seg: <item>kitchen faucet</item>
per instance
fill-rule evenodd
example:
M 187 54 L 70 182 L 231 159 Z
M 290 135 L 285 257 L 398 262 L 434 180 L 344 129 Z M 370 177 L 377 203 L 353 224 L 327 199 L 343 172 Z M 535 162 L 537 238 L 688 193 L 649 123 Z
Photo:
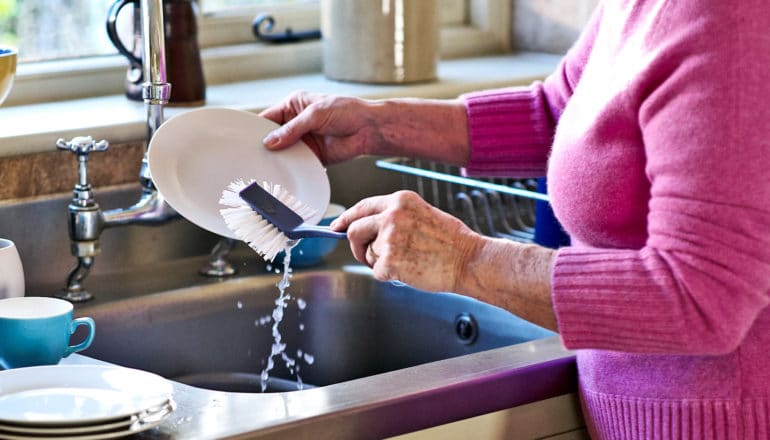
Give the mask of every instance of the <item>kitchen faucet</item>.
M 103 140 L 96 142 L 89 136 L 79 136 L 70 141 L 56 140 L 57 148 L 71 151 L 76 155 L 78 163 L 78 181 L 74 188 L 74 196 L 68 207 L 69 217 L 69 233 L 71 241 L 71 252 L 77 259 L 77 264 L 69 274 L 66 287 L 56 295 L 74 302 L 83 302 L 93 297 L 82 285 L 89 273 L 96 257 L 100 252 L 99 237 L 104 228 L 130 224 L 159 225 L 179 217 L 157 190 L 151 178 L 146 149 L 142 162 L 139 177 L 142 192 L 139 199 L 133 206 L 103 211 L 94 199 L 88 177 L 87 168 L 89 153 L 107 150 L 108 142 Z M 163 0 L 140 0 L 143 49 L 144 58 L 143 65 L 145 82 L 143 86 L 142 95 L 147 111 L 147 148 L 155 132 L 164 121 L 163 110 L 169 99 L 171 87 L 166 81 L 165 46 L 163 11 Z

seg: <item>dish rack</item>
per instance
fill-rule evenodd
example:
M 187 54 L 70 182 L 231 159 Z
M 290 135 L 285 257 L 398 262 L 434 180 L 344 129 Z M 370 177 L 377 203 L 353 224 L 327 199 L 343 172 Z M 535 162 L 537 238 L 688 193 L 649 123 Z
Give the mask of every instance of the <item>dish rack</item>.
M 554 247 L 565 244 L 568 240 L 553 216 L 549 203 L 549 197 L 544 193 L 544 181 L 536 179 L 487 178 L 483 179 L 463 177 L 459 167 L 434 162 L 400 158 L 389 158 L 376 161 L 377 167 L 396 172 L 401 173 L 403 187 L 414 190 L 424 199 L 435 206 L 461 219 L 476 232 L 492 237 L 503 238 L 526 243 L 536 242 Z M 550 230 L 546 238 L 547 244 L 541 237 L 547 228 L 552 228 L 556 221 L 556 237 Z

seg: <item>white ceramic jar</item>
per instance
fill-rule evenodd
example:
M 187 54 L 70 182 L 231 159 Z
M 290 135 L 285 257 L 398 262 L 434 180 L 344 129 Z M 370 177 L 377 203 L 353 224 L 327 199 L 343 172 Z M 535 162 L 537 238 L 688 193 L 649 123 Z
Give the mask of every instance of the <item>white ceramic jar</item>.
M 322 10 L 323 71 L 328 78 L 346 81 L 376 83 L 406 83 L 436 80 L 439 32 L 438 0 L 321 0 Z
M 25 290 L 25 285 L 23 269 L 19 254 L 16 246 L 14 242 L 10 240 L 0 238 L 0 299 L 4 298 L 19 297 L 24 296 Z

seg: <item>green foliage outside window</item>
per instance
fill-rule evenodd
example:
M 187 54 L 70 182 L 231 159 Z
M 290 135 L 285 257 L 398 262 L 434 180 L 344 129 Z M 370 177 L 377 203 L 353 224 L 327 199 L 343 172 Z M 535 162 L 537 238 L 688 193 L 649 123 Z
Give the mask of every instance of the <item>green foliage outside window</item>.
M 17 45 L 16 22 L 17 0 L 0 0 L 0 44 L 13 45 Z

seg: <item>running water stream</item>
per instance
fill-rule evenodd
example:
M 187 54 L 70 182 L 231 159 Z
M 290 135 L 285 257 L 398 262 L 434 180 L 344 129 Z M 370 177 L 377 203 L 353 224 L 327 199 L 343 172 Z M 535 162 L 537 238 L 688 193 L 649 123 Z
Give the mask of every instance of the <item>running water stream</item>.
M 286 352 L 286 345 L 282 340 L 279 327 L 284 317 L 284 312 L 288 305 L 291 296 L 287 290 L 290 284 L 290 280 L 292 273 L 290 265 L 291 255 L 291 249 L 298 243 L 290 241 L 284 249 L 285 256 L 283 260 L 283 275 L 277 286 L 279 290 L 279 295 L 275 302 L 275 307 L 272 312 L 273 325 L 271 326 L 272 331 L 273 341 L 270 354 L 267 359 L 267 363 L 260 376 L 262 393 L 266 391 L 269 377 L 269 372 L 274 368 L 275 364 L 274 358 L 280 355 L 286 366 L 289 371 L 296 375 L 298 390 L 303 389 L 303 384 L 299 372 L 299 365 L 296 359 L 289 356 Z M 313 363 L 306 358 L 305 357 L 305 362 Z

